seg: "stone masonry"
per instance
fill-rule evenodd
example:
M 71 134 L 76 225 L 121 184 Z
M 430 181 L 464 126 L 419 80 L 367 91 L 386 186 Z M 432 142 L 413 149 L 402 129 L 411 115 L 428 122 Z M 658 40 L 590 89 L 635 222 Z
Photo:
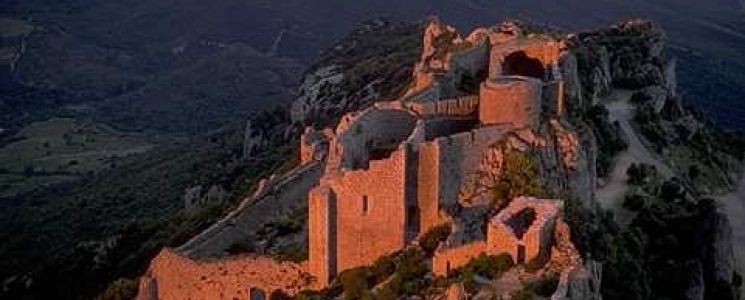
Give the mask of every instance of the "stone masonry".
M 199 261 L 167 249 L 156 257 L 141 284 L 139 299 L 204 299 L 216 295 L 221 299 L 261 299 L 276 289 L 292 295 L 304 288 L 324 288 L 343 270 L 373 263 L 379 257 L 402 249 L 417 242 L 420 236 L 437 225 L 465 220 L 456 216 L 465 210 L 488 211 L 487 207 L 463 207 L 459 201 L 464 187 L 481 172 L 482 160 L 496 144 L 507 139 L 510 133 L 537 130 L 545 119 L 560 119 L 563 105 L 563 83 L 558 63 L 565 52 L 561 43 L 542 35 L 523 35 L 518 27 L 510 23 L 491 28 L 478 28 L 464 39 L 451 27 L 434 20 L 425 31 L 422 57 L 415 67 L 412 84 L 403 97 L 393 101 L 377 102 L 373 107 L 344 115 L 336 127 L 320 130 L 306 129 L 300 142 L 300 158 L 303 165 L 318 165 L 323 174 L 308 186 L 308 260 L 299 264 L 280 262 L 268 257 L 250 256 L 212 261 Z M 560 217 L 561 201 L 520 197 L 488 221 L 481 238 L 456 244 L 442 243 L 433 257 L 433 272 L 439 276 L 483 253 L 508 253 L 517 261 L 529 260 L 550 249 L 556 219 Z M 193 253 L 211 239 L 201 235 L 183 247 Z M 529 207 L 534 213 L 523 216 Z M 227 222 L 217 229 L 234 225 Z

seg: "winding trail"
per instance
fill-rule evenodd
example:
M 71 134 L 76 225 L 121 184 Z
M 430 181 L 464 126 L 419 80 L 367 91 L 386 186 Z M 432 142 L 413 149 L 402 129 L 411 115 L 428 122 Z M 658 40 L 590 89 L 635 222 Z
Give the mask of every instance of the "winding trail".
M 664 163 L 653 153 L 646 148 L 630 123 L 634 113 L 634 106 L 630 104 L 629 100 L 634 91 L 626 90 L 614 90 L 612 95 L 605 104 L 609 112 L 609 120 L 612 122 L 618 121 L 622 132 L 628 144 L 628 148 L 619 154 L 617 158 L 613 169 L 605 185 L 598 189 L 596 193 L 596 198 L 603 208 L 613 211 L 617 222 L 623 226 L 628 225 L 633 218 L 634 213 L 623 208 L 622 204 L 624 195 L 628 189 L 626 171 L 632 163 L 642 163 L 655 166 L 659 173 L 668 178 L 674 176 L 674 171 Z

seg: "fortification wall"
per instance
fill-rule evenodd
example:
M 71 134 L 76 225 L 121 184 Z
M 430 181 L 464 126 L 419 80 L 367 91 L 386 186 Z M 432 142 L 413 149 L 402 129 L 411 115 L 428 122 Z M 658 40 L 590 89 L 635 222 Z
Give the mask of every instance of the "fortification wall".
M 407 105 L 410 109 L 414 111 L 421 117 L 425 118 L 439 116 L 469 116 L 475 113 L 478 109 L 479 98 L 475 95 L 471 96 L 468 96 L 442 100 L 432 101 L 409 102 Z
M 268 181 L 263 188 L 250 197 L 245 198 L 238 207 L 223 218 L 178 248 L 179 252 L 194 258 L 219 257 L 226 255 L 226 250 L 235 243 L 245 241 L 247 235 L 259 229 L 262 225 L 303 207 L 308 196 L 308 192 L 319 183 L 323 169 L 319 162 L 313 162 L 298 167 L 283 175 Z
M 451 248 L 443 245 L 440 246 L 435 253 L 432 260 L 432 271 L 437 276 L 446 276 L 450 271 L 466 265 L 470 260 L 479 256 L 487 250 L 487 245 L 483 240 Z
M 439 213 L 440 205 L 439 207 L 440 171 L 440 162 L 439 160 L 440 154 L 438 145 L 434 143 L 427 143 L 420 146 L 418 154 L 419 158 L 419 163 L 417 167 L 417 193 L 417 204 L 419 211 L 420 223 L 419 227 L 421 232 L 426 232 L 442 222 Z
M 489 221 L 487 229 L 487 242 L 489 251 L 493 253 L 507 252 L 517 261 L 518 255 L 518 246 L 524 246 L 524 257 L 526 261 L 530 260 L 549 250 L 551 245 L 556 222 L 562 202 L 558 200 L 550 200 L 538 199 L 530 197 L 519 197 L 512 200 L 509 206 L 504 209 Z M 536 214 L 535 219 L 520 240 L 515 234 L 513 230 L 507 223 L 508 219 L 527 208 L 533 208 Z
M 407 162 L 410 150 L 405 146 L 394 151 L 388 159 L 371 161 L 368 169 L 362 170 L 345 171 L 337 178 L 331 182 L 331 188 L 336 193 L 339 200 L 336 228 L 338 228 L 336 249 L 338 270 L 342 270 L 373 263 L 378 257 L 405 247 L 406 227 L 406 206 Z
M 150 267 L 141 280 L 138 300 L 172 300 L 195 299 L 250 299 L 251 290 L 262 291 L 267 298 L 274 290 L 279 290 L 293 296 L 302 289 L 306 288 L 307 274 L 305 266 L 301 264 L 277 261 L 270 258 L 257 256 L 244 256 L 215 261 L 196 261 L 179 255 L 165 247 L 152 261 Z
M 489 71 L 490 77 L 495 77 L 504 74 L 503 70 L 503 66 L 505 62 L 505 58 L 514 53 L 520 52 L 524 52 L 528 58 L 535 59 L 541 62 L 545 68 L 557 63 L 561 54 L 561 47 L 560 43 L 549 38 L 541 37 L 534 37 L 532 38 L 519 38 L 510 40 L 500 44 L 493 42 L 494 45 L 490 52 L 490 60 Z
M 516 128 L 533 127 L 538 124 L 540 113 L 542 94 L 542 83 L 537 79 L 521 76 L 504 76 L 488 80 L 481 84 L 479 111 L 479 120 L 484 124 L 510 124 Z
M 489 50 L 489 45 L 486 40 L 482 40 L 474 45 L 473 47 L 459 51 L 452 52 L 448 57 L 448 68 L 451 70 L 462 70 L 468 72 L 472 76 L 476 76 L 479 72 L 488 68 Z
M 327 286 L 336 272 L 336 249 L 335 245 L 337 228 L 335 227 L 338 201 L 336 196 L 331 189 L 326 186 L 319 186 L 310 191 L 308 205 L 308 251 L 309 256 L 308 267 L 310 273 L 315 277 L 314 284 L 315 288 L 321 288 Z
M 517 238 L 512 230 L 508 225 L 501 223 L 495 223 L 489 222 L 487 229 L 487 244 L 486 248 L 489 253 L 508 253 L 517 263 L 518 253 L 518 245 L 524 245 L 522 241 Z
M 439 117 L 437 118 L 433 118 L 422 120 L 424 124 L 424 140 L 421 142 L 431 141 L 437 138 L 453 135 L 458 133 L 467 132 L 473 130 L 478 123 L 478 120 L 470 117 L 466 118 Z
M 399 143 L 403 142 L 409 137 L 416 126 L 417 119 L 413 113 L 404 109 L 388 109 L 370 108 L 358 114 L 347 114 L 340 123 L 336 130 L 337 136 L 332 142 L 330 155 L 338 157 L 341 168 L 352 169 L 365 168 L 371 157 L 371 152 L 377 149 L 395 149 Z
M 457 201 L 460 187 L 471 176 L 477 171 L 482 155 L 486 149 L 500 138 L 508 131 L 508 127 L 496 126 L 484 127 L 446 137 L 436 139 L 429 143 L 435 143 L 439 149 L 439 175 L 440 173 L 438 202 L 442 206 L 454 205 Z

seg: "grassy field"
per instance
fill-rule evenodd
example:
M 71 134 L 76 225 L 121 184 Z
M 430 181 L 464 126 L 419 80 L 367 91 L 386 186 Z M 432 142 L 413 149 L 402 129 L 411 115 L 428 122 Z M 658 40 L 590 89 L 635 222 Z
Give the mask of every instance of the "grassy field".
M 46 121 L 34 123 L 20 131 L 15 141 L 0 148 L 0 197 L 7 197 L 31 191 L 39 187 L 67 181 L 105 169 L 114 167 L 119 159 L 123 157 L 148 151 L 152 146 L 144 136 L 120 133 L 108 127 L 99 124 L 63 118 L 54 118 Z

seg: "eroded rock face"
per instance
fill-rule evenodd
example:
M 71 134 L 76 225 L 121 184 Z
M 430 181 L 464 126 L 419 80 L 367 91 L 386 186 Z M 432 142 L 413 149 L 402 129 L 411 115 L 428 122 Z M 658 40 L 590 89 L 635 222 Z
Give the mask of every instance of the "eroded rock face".
M 652 85 L 666 85 L 667 64 L 664 49 L 666 38 L 664 31 L 653 23 L 648 21 L 635 20 L 619 24 L 609 29 L 587 33 L 578 34 L 573 42 L 575 46 L 581 45 L 599 56 L 600 65 L 609 65 L 610 77 L 614 86 L 632 89 L 641 88 Z M 596 80 L 605 76 L 592 75 Z
M 703 279 L 705 286 L 706 299 L 740 299 L 740 294 L 739 287 L 735 285 L 736 269 L 736 265 L 732 240 L 732 228 L 726 215 L 716 209 L 713 208 L 703 214 L 704 220 L 704 248 L 702 254 L 701 263 L 703 267 Z
M 195 185 L 197 186 L 190 187 L 185 190 L 184 197 L 184 207 L 188 210 L 195 210 L 204 206 L 210 203 L 221 203 L 228 197 L 228 193 L 221 185 L 212 185 L 207 189 L 200 185 Z
M 294 123 L 303 123 L 311 119 L 319 112 L 330 110 L 334 104 L 339 105 L 343 103 L 330 103 L 320 100 L 329 95 L 334 93 L 338 93 L 344 77 L 341 67 L 336 65 L 331 65 L 319 69 L 306 75 L 303 80 L 298 90 L 299 97 L 292 103 L 291 112 L 291 118 Z

